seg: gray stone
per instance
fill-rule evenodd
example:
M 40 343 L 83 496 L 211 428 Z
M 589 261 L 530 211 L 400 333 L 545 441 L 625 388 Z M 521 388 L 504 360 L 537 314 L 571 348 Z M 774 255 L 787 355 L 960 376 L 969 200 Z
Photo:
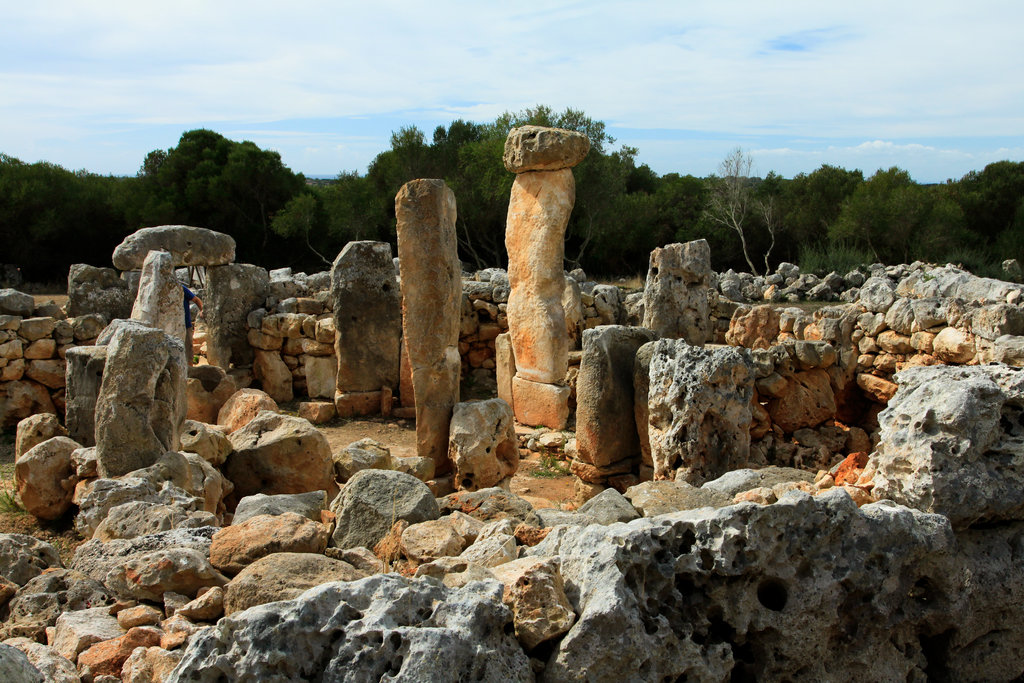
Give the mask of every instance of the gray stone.
M 46 683 L 43 675 L 30 661 L 25 653 L 9 645 L 0 644 L 0 680 L 7 681 L 11 683 Z
M 253 360 L 253 352 L 247 338 L 247 320 L 249 312 L 263 305 L 269 285 L 269 279 L 266 269 L 248 264 L 232 264 L 207 268 L 208 281 L 204 301 L 203 316 L 207 329 L 207 358 L 210 364 L 218 366 L 226 371 L 233 365 L 238 366 L 250 365 Z
M 56 653 L 53 649 L 28 638 L 20 637 L 7 640 L 4 644 L 16 648 L 25 654 L 47 683 L 80 683 L 81 680 L 75 667 L 69 660 Z
M 47 569 L 62 566 L 58 553 L 52 545 L 28 535 L 2 533 L 0 537 L 0 576 L 7 579 L 20 586 Z
M 996 365 L 980 366 L 939 366 L 908 368 L 895 376 L 899 389 L 879 418 L 880 429 L 879 444 L 871 459 L 876 468 L 873 494 L 922 510 L 946 515 L 956 528 L 965 527 L 975 523 L 1024 519 L 1024 369 Z
M 619 326 L 600 326 L 584 332 L 582 357 L 576 387 L 577 402 L 576 431 L 578 459 L 589 464 L 602 467 L 628 459 L 640 459 L 641 451 L 636 420 L 633 410 L 635 394 L 633 373 L 637 350 L 646 343 L 655 340 L 655 334 L 648 329 Z
M 180 445 L 180 432 L 186 411 L 185 383 L 186 367 L 183 343 L 159 330 L 126 326 L 116 331 L 108 347 L 107 359 L 96 407 L 96 452 L 99 474 L 105 477 L 121 475 L 153 463 L 167 451 L 176 451 Z
M 347 446 L 339 452 L 332 454 L 335 474 L 339 482 L 345 483 L 354 476 L 357 472 L 368 469 L 389 470 L 395 469 L 389 448 L 371 438 L 364 438 Z
M 55 626 L 55 634 L 52 641 L 52 646 L 57 653 L 73 662 L 77 661 L 78 655 L 94 644 L 122 636 L 126 632 L 118 625 L 116 617 L 110 615 L 107 607 L 94 607 L 84 610 L 65 612 L 58 617 Z
M 401 298 L 390 246 L 385 242 L 357 241 L 348 243 L 336 258 L 331 271 L 331 294 L 336 331 L 335 348 L 338 360 L 337 391 L 342 392 L 370 392 L 389 386 L 396 393 L 399 386 L 399 359 L 402 320 L 401 313 Z
M 395 521 L 402 520 L 414 523 L 439 518 L 438 504 L 425 484 L 412 476 L 401 472 L 378 470 L 364 470 L 357 473 L 345 486 L 338 497 L 331 503 L 331 510 L 336 514 L 336 527 L 332 537 L 332 545 L 344 549 L 358 546 L 373 548 L 390 530 Z
M 682 340 L 662 340 L 655 342 L 650 361 L 648 399 L 648 431 L 656 477 L 673 477 L 698 485 L 730 470 L 745 466 L 749 455 L 751 411 L 754 376 L 752 362 L 748 351 L 731 347 L 706 349 L 691 346 Z
M 460 589 L 449 589 L 438 582 L 406 579 L 389 573 L 349 583 L 331 583 L 311 589 L 295 600 L 260 606 L 226 618 L 192 639 L 182 660 L 166 682 L 234 680 L 301 680 L 315 677 L 326 682 L 355 680 L 475 680 L 498 683 L 533 680 L 529 661 L 512 634 L 512 612 L 501 603 L 501 585 L 493 581 L 472 583 Z
M 115 249 L 112 256 L 113 265 L 120 270 L 137 270 L 141 269 L 148 253 L 155 250 L 163 250 L 170 252 L 174 266 L 217 266 L 233 263 L 235 256 L 235 240 L 228 235 L 203 228 L 181 225 L 164 225 L 152 227 L 143 228 L 126 237 Z
M 0 314 L 18 316 L 25 318 L 32 317 L 35 306 L 34 299 L 31 295 L 20 292 L 14 289 L 0 289 Z
M 143 478 L 126 476 L 114 479 L 100 478 L 81 483 L 76 492 L 74 501 L 80 510 L 75 519 L 76 530 L 85 538 L 92 538 L 96 530 L 114 507 L 130 502 L 142 502 L 163 504 L 175 507 L 185 511 L 197 511 L 203 509 L 203 500 L 168 482 L 158 484 Z
M 102 606 L 113 601 L 108 590 L 98 581 L 78 571 L 56 568 L 36 576 L 21 587 L 7 605 L 6 617 L 0 627 L 0 639 L 23 637 L 42 642 L 46 640 L 46 628 L 53 626 L 61 613 Z
M 896 298 L 896 289 L 892 281 L 884 277 L 872 276 L 865 281 L 860 290 L 860 296 L 859 303 L 865 307 L 869 312 L 886 313 Z
M 185 326 L 183 304 L 184 293 L 182 287 L 175 278 L 170 253 L 165 251 L 152 251 L 145 258 L 138 292 L 131 313 L 131 319 L 137 320 L 149 326 L 162 330 L 169 335 L 185 341 Z
M 519 462 L 518 440 L 515 433 L 515 422 L 511 406 L 499 397 L 491 400 L 459 403 L 455 405 L 450 425 L 447 456 L 455 468 L 454 481 L 458 488 L 471 491 L 492 487 L 514 475 L 518 468 Z
M 39 413 L 21 420 L 17 425 L 14 451 L 15 461 L 35 446 L 55 436 L 68 436 L 67 431 L 60 423 L 56 415 L 52 413 Z
M 645 517 L 652 517 L 669 513 L 706 507 L 722 507 L 732 503 L 732 496 L 708 489 L 695 487 L 683 481 L 674 481 L 660 480 L 643 482 L 628 488 L 624 496 L 636 511 Z
M 708 299 L 711 277 L 711 253 L 707 241 L 703 239 L 685 243 L 670 244 L 652 251 L 644 291 L 644 327 L 654 331 L 658 338 L 681 338 L 694 345 L 701 346 L 711 338 L 711 330 Z
M 258 515 L 279 515 L 288 512 L 292 512 L 317 522 L 321 521 L 321 511 L 328 509 L 327 491 L 322 490 L 302 493 L 267 495 L 259 493 L 244 497 L 238 502 L 231 524 L 238 524 Z
M 787 467 L 770 466 L 760 469 L 751 469 L 747 468 L 730 471 L 715 479 L 702 484 L 701 489 L 725 495 L 730 499 L 738 493 L 761 487 L 771 488 L 781 483 L 806 481 L 804 482 L 814 482 L 814 474 L 805 470 Z
M 453 467 L 448 456 L 448 437 L 453 408 L 459 399 L 459 382 L 461 359 L 458 349 L 462 294 L 455 223 L 456 219 L 456 196 L 441 179 L 417 179 L 403 185 L 395 198 L 398 250 L 402 271 L 402 329 L 411 368 L 415 399 L 417 455 L 434 460 L 437 474 L 445 474 Z
M 596 523 L 605 525 L 620 522 L 628 522 L 641 516 L 629 501 L 624 496 L 614 489 L 608 488 L 582 505 L 578 510 L 580 514 L 592 518 Z
M 115 539 L 129 539 L 179 528 L 194 528 L 218 525 L 217 516 L 211 512 L 164 504 L 145 501 L 130 501 L 111 508 L 104 518 L 96 527 L 93 537 L 103 542 Z

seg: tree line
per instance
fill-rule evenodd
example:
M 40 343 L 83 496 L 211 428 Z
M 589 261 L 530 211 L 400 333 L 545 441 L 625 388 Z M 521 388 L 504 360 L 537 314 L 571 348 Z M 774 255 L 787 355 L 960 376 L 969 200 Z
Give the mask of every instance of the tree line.
M 542 105 L 482 123 L 457 120 L 428 134 L 411 125 L 391 134 L 390 148 L 378 154 L 365 174 L 343 173 L 329 182 L 310 182 L 284 165 L 278 153 L 207 130 L 186 131 L 174 148 L 149 152 L 135 177 L 115 177 L 68 170 L 46 162 L 28 164 L 0 153 L 0 238 L 5 246 L 2 262 L 19 265 L 27 281 L 61 280 L 72 263 L 108 264 L 114 247 L 130 232 L 148 225 L 190 224 L 226 233 L 236 238 L 238 260 L 270 267 L 290 266 L 310 272 L 324 270 L 347 241 L 368 239 L 395 242 L 394 196 L 403 183 L 419 177 L 443 178 L 457 195 L 459 256 L 468 269 L 505 265 L 504 226 L 513 175 L 505 170 L 501 157 L 510 128 L 531 123 L 582 131 L 591 138 L 592 150 L 575 171 L 577 195 L 566 238 L 566 268 L 583 267 L 591 274 L 613 276 L 645 272 L 649 251 L 667 243 L 703 238 L 711 243 L 714 268 L 764 272 L 782 261 L 798 262 L 805 271 L 845 270 L 871 262 L 953 261 L 982 274 L 996 275 L 1002 258 L 1024 259 L 1024 162 L 1000 161 L 940 185 L 917 184 L 902 168 L 881 169 L 871 176 L 830 165 L 786 179 L 771 171 L 764 178 L 751 176 L 751 157 L 739 149 L 727 156 L 717 174 L 704 178 L 674 173 L 659 175 L 638 160 L 637 148 L 616 145 L 603 124 L 572 108 L 559 113 Z

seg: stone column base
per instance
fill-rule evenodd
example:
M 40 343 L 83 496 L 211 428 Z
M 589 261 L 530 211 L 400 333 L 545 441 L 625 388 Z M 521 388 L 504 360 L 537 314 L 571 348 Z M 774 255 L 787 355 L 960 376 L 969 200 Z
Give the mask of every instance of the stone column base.
M 531 426 L 544 426 L 558 430 L 565 429 L 569 417 L 568 401 L 571 389 L 567 386 L 540 383 L 515 377 L 512 381 L 513 407 L 516 420 L 520 423 Z
M 335 394 L 334 401 L 338 417 L 347 417 L 371 415 L 377 415 L 381 413 L 382 391 L 369 391 L 367 392 L 339 392 Z

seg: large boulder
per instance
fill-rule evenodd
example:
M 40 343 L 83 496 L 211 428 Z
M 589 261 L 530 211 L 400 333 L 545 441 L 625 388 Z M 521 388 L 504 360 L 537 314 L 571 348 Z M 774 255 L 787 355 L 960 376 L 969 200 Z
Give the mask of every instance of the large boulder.
M 440 514 L 437 502 L 426 485 L 411 475 L 400 472 L 380 470 L 362 470 L 354 475 L 330 506 L 336 517 L 336 528 L 333 534 L 333 545 L 340 548 L 365 547 L 372 548 L 385 537 L 396 521 L 403 520 L 413 524 L 438 518 Z
M 508 171 L 519 174 L 531 171 L 553 171 L 572 168 L 582 161 L 590 150 L 590 140 L 585 134 L 572 130 L 532 125 L 526 125 L 511 129 L 506 139 L 503 157 L 504 165 Z
M 729 470 L 745 466 L 749 455 L 751 411 L 754 378 L 752 362 L 748 350 L 731 347 L 708 349 L 691 346 L 682 340 L 662 340 L 655 342 L 650 356 L 647 425 L 637 425 L 648 432 L 656 478 L 674 478 L 696 485 L 715 478 Z
M 305 419 L 263 410 L 250 422 L 229 436 L 233 450 L 223 465 L 223 473 L 235 484 L 233 503 L 242 497 L 259 493 L 271 494 L 300 493 L 309 491 L 326 490 L 333 494 L 337 489 L 334 479 L 334 469 L 329 445 L 325 436 Z
M 240 429 L 250 422 L 262 411 L 278 412 L 279 406 L 266 392 L 258 389 L 244 388 L 230 395 L 217 413 L 216 423 L 225 427 L 228 434 Z
M 501 602 L 501 586 L 496 582 L 475 582 L 454 591 L 437 582 L 411 580 L 390 573 L 348 583 L 338 582 L 316 587 L 293 600 L 264 605 L 224 618 L 215 626 L 193 637 L 180 664 L 165 683 L 229 680 L 301 680 L 315 677 L 326 681 L 359 680 L 475 680 L 491 683 L 533 680 L 529 660 L 512 634 L 512 613 Z
M 54 520 L 62 516 L 70 507 L 78 479 L 75 468 L 72 463 L 71 454 L 81 446 L 67 436 L 56 436 L 35 446 L 18 458 L 15 464 L 15 482 L 21 502 L 29 513 L 41 519 Z
M 309 589 L 325 583 L 357 580 L 366 577 L 365 573 L 354 568 L 351 564 L 316 553 L 296 552 L 277 552 L 261 558 L 246 566 L 226 587 L 224 601 L 225 614 L 229 615 L 266 603 L 294 599 Z
M 236 391 L 234 382 L 223 369 L 215 365 L 200 365 L 189 367 L 186 383 L 187 409 L 187 419 L 210 424 L 218 424 L 218 413 L 226 402 Z
M 452 414 L 448 442 L 448 456 L 455 469 L 454 481 L 459 489 L 472 490 L 492 487 L 515 474 L 519 463 L 518 440 L 515 433 L 515 422 L 512 408 L 502 399 L 497 398 L 484 401 L 457 403 Z
M 207 329 L 207 358 L 210 364 L 228 370 L 232 365 L 241 366 L 252 364 L 253 352 L 247 337 L 248 329 L 247 320 L 250 312 L 264 305 L 269 287 L 269 274 L 263 267 L 247 264 L 231 264 L 207 268 L 208 278 L 204 301 L 203 316 Z
M 69 436 L 87 447 L 95 446 L 95 413 L 107 357 L 107 346 L 80 346 L 66 349 L 66 370 L 65 419 Z
M 76 317 L 88 314 L 98 314 L 108 321 L 120 318 L 126 318 L 130 315 L 135 297 L 135 292 L 127 280 L 121 278 L 113 268 L 99 268 L 85 264 L 73 264 L 70 268 L 68 279 L 68 316 Z
M 68 436 L 68 432 L 60 423 L 56 415 L 52 413 L 39 413 L 21 420 L 17 426 L 15 440 L 15 461 L 35 446 L 51 438 L 58 436 Z
M 273 495 L 257 494 L 241 498 L 235 510 L 232 524 L 238 524 L 258 515 L 280 515 L 288 512 L 297 514 L 314 521 L 320 521 L 322 511 L 327 509 L 329 504 L 325 490 L 294 494 L 281 494 Z
M 168 451 L 176 451 L 180 446 L 180 432 L 186 411 L 185 383 L 186 365 L 183 342 L 157 329 L 128 324 L 121 327 L 114 333 L 107 350 L 107 359 L 96 407 L 96 453 L 99 474 L 105 477 L 122 475 L 153 463 Z
M 873 494 L 922 510 L 946 515 L 957 528 L 980 522 L 1024 520 L 1024 450 L 1021 445 L 1024 410 L 1024 369 L 997 365 L 960 367 L 940 366 L 908 368 L 895 376 L 899 389 L 879 417 L 880 431 L 879 445 L 871 460 L 876 469 Z
M 181 225 L 164 225 L 152 227 L 143 228 L 127 236 L 115 249 L 112 256 L 113 265 L 120 270 L 141 270 L 149 251 L 162 250 L 169 252 L 174 266 L 216 266 L 233 263 L 235 256 L 235 240 L 228 235 L 203 228 Z
M 230 576 L 236 574 L 260 558 L 275 553 L 323 553 L 327 546 L 330 535 L 330 528 L 293 512 L 287 512 L 277 515 L 260 515 L 249 518 L 242 522 L 223 528 L 213 536 L 210 551 L 210 563 L 219 570 Z
M 25 653 L 9 645 L 0 644 L 0 680 L 10 681 L 14 683 L 44 683 L 45 679 L 42 674 L 31 662 Z
M 35 301 L 33 296 L 10 288 L 0 289 L 0 315 L 10 315 L 25 318 L 31 317 L 35 308 Z

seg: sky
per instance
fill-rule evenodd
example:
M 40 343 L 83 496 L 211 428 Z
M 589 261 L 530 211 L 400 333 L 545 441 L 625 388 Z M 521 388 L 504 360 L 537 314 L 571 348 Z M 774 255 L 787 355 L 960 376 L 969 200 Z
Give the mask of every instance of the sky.
M 827 0 L 521 1 L 352 2 L 345 0 L 241 1 L 0 0 L 0 152 L 27 162 L 44 161 L 103 174 L 135 175 L 149 150 L 172 148 L 185 130 L 205 128 L 279 152 L 286 166 L 310 176 L 334 176 L 343 171 L 363 172 L 401 126 L 416 125 L 428 134 L 458 118 L 488 123 L 504 112 L 545 104 L 559 111 L 571 106 L 604 123 L 617 144 L 638 147 L 637 159 L 658 173 L 709 174 L 738 146 L 754 158 L 754 175 L 808 173 L 825 163 L 871 173 L 897 165 L 919 182 L 942 182 L 999 160 L 1024 161 L 1024 4 L 1018 0 L 960 0 L 831 2 Z

